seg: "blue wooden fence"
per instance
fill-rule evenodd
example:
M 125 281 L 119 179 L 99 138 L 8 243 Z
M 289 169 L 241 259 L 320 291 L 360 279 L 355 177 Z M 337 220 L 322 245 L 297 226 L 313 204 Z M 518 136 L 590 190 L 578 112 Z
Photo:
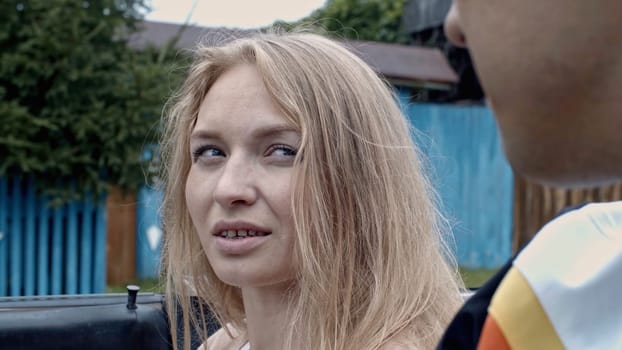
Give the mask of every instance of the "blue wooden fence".
M 36 195 L 32 180 L 18 177 L 0 178 L 0 296 L 94 293 L 105 292 L 106 282 L 106 220 L 105 197 L 95 202 L 91 197 L 81 201 L 74 201 L 61 206 L 50 207 L 45 197 Z
M 513 173 L 504 155 L 493 116 L 489 108 L 482 106 L 466 106 L 423 104 L 410 104 L 404 107 L 411 122 L 416 128 L 414 138 L 425 154 L 430 165 L 433 182 L 440 195 L 444 211 L 452 225 L 458 262 L 462 266 L 472 268 L 496 268 L 504 264 L 511 255 L 513 195 Z

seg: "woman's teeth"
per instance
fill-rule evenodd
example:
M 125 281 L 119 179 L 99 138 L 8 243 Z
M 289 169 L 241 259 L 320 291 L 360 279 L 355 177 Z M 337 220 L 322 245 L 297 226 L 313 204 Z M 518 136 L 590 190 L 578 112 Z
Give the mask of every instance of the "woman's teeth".
M 265 232 L 256 231 L 252 230 L 225 230 L 227 231 L 222 231 L 219 235 L 220 237 L 227 238 L 236 239 L 248 237 L 263 236 L 267 235 L 267 233 Z

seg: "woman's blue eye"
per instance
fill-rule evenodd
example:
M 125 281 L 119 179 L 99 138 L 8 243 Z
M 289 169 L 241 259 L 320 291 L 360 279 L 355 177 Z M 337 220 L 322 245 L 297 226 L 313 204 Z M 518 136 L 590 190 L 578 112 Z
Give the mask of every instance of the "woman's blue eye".
M 295 157 L 297 153 L 297 150 L 291 147 L 284 145 L 275 145 L 270 147 L 268 151 L 268 155 L 271 155 L 283 157 Z
M 199 158 L 224 157 L 225 155 L 223 151 L 213 146 L 209 145 L 205 145 L 198 148 L 192 152 L 193 156 L 193 160 L 196 162 Z

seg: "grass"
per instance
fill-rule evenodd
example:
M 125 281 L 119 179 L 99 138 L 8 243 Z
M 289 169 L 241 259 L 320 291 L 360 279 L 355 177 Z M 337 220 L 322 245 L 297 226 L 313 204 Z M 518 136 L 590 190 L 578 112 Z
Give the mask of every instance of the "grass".
M 466 287 L 471 288 L 477 288 L 484 284 L 490 278 L 499 270 L 495 269 L 472 269 L 461 267 L 460 272 L 463 278 Z
M 496 273 L 498 269 L 470 269 L 461 267 L 460 272 L 467 288 L 478 288 Z M 106 292 L 109 293 L 124 293 L 127 291 L 126 286 L 131 284 L 140 286 L 140 291 L 143 292 L 164 293 L 163 287 L 158 279 L 143 279 L 141 280 L 137 280 L 118 285 L 108 285 Z

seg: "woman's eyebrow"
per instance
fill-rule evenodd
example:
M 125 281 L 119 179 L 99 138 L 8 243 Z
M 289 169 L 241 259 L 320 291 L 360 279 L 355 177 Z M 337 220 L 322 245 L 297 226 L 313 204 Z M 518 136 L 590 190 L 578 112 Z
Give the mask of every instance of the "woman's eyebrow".
M 218 131 L 212 130 L 198 129 L 200 130 L 195 130 L 191 133 L 190 138 L 191 142 L 193 140 L 216 139 L 220 139 L 221 137 L 220 133 Z
M 287 124 L 275 124 L 273 125 L 268 125 L 259 127 L 255 129 L 251 132 L 250 136 L 254 138 L 265 138 L 277 136 L 284 134 L 294 133 L 298 135 L 299 131 L 291 125 Z M 214 130 L 200 129 L 192 131 L 190 138 L 192 140 L 203 140 L 207 139 L 214 140 L 219 140 L 223 138 L 222 136 L 223 130 Z
M 286 134 L 292 133 L 298 135 L 299 131 L 291 125 L 287 124 L 278 124 L 274 125 L 271 125 L 260 127 L 254 130 L 251 135 L 257 138 L 264 138 L 276 136 Z

